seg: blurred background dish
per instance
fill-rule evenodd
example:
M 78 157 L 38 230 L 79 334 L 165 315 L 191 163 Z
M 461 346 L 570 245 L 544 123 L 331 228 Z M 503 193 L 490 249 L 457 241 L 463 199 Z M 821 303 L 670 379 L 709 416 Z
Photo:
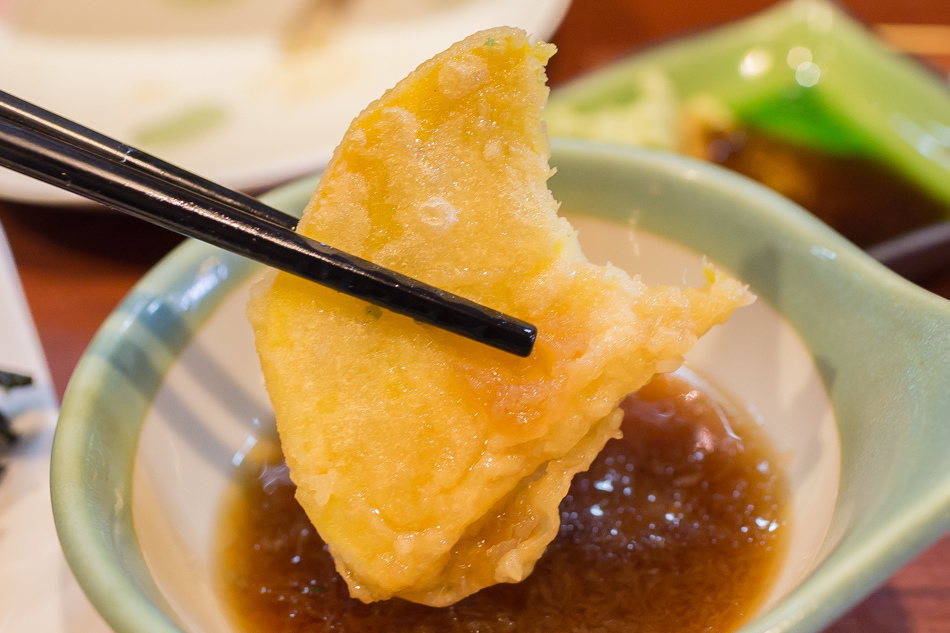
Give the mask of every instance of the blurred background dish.
M 520 27 L 539 37 L 549 38 L 563 15 L 569 0 L 184 0 L 14 0 L 0 5 L 0 85 L 6 91 L 232 188 L 256 190 L 323 167 L 351 120 L 368 104 L 424 60 L 474 31 L 503 24 Z M 81 204 L 84 200 L 5 170 L 0 173 L 0 198 L 45 204 Z
M 105 633 L 108 628 L 93 608 L 72 576 L 57 541 L 50 502 L 50 450 L 58 409 L 52 382 L 3 231 L 0 226 L 0 368 L 33 377 L 33 385 L 6 391 L 0 387 L 0 411 L 9 418 L 17 439 L 10 445 L 0 436 L 0 583 L 0 630 L 11 633 L 80 631 L 84 633 Z
M 780 4 L 745 21 L 651 48 L 572 81 L 555 92 L 546 113 L 550 134 L 593 138 L 677 152 L 715 162 L 753 178 L 804 206 L 862 248 L 950 217 L 950 89 L 944 79 L 889 49 L 887 45 L 836 5 L 822 1 L 797 0 Z

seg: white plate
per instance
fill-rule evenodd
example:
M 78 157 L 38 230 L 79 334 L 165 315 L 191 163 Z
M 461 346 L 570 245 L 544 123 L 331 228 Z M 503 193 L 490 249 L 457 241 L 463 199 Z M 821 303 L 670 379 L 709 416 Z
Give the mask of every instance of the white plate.
M 0 227 L 0 367 L 33 376 L 35 386 L 0 395 L 0 406 L 7 415 L 12 417 L 14 428 L 22 435 L 11 455 L 5 458 L 6 470 L 0 478 L 0 633 L 104 633 L 110 630 L 87 600 L 72 575 L 63 556 L 54 527 L 50 501 L 50 448 L 57 415 L 57 406 L 47 366 L 29 313 L 4 234 Z
M 425 60 L 475 31 L 501 25 L 518 26 L 543 39 L 551 34 L 567 9 L 567 0 L 217 0 L 14 0 L 0 3 L 0 88 L 225 185 L 243 189 L 257 189 L 323 167 L 352 119 L 368 104 Z M 0 168 L 0 197 L 33 203 L 77 204 L 83 199 Z M 310 18 L 301 18 L 305 6 L 316 7 Z M 311 44 L 293 46 L 287 43 L 304 39 Z

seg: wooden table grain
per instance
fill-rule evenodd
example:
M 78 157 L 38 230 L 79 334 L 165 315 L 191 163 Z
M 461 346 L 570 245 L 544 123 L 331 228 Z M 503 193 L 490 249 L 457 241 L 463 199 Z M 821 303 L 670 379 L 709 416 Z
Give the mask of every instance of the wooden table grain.
M 177 236 L 142 222 L 99 209 L 93 212 L 15 204 L 0 201 L 0 221 L 6 229 L 59 396 L 63 393 L 74 367 L 99 325 L 133 285 L 153 265 L 181 240 Z M 695 32 L 749 15 L 772 4 L 769 0 L 575 0 L 554 40 L 560 50 L 548 67 L 551 83 L 555 86 L 583 72 L 616 59 L 626 53 L 666 39 Z M 950 537 L 945 538 L 911 562 L 868 598 L 840 618 L 828 631 L 834 633 L 950 633 Z M 950 3 L 946 0 L 844 0 L 842 4 L 860 19 L 871 25 L 950 25 Z M 946 77 L 950 75 L 950 40 L 943 49 L 938 40 L 935 48 L 931 45 L 921 61 Z M 950 273 L 931 278 L 924 286 L 950 299 Z

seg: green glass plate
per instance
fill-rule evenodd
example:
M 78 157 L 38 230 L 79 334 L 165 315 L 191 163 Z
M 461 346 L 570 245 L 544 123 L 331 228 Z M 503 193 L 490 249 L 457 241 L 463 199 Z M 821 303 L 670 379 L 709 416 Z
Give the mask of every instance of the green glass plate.
M 939 77 L 904 56 L 891 51 L 867 29 L 832 4 L 818 0 L 791 0 L 743 21 L 702 34 L 649 49 L 553 91 L 549 111 L 553 123 L 584 123 L 596 118 L 625 115 L 625 108 L 643 96 L 645 78 L 656 69 L 668 77 L 679 101 L 686 102 L 698 95 L 710 95 L 733 111 L 741 123 L 785 140 L 835 154 L 857 155 L 882 162 L 944 203 L 950 215 L 950 89 Z M 562 126 L 551 125 L 554 134 Z

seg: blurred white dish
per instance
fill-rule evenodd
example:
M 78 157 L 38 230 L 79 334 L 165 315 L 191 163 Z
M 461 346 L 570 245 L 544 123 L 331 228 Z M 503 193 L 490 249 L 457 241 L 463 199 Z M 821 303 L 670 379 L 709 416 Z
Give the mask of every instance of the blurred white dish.
M 421 62 L 476 30 L 502 25 L 518 26 L 538 37 L 550 37 L 569 5 L 569 0 L 277 0 L 221 0 L 214 2 L 147 0 L 17 0 L 0 5 L 0 85 L 6 91 L 232 188 L 257 189 L 323 167 L 353 117 Z M 4 169 L 0 173 L 0 197 L 32 203 L 77 204 L 83 199 Z
M 14 427 L 21 435 L 11 454 L 4 458 L 6 469 L 0 480 L 0 630 L 4 633 L 65 633 L 72 630 L 87 633 L 105 633 L 110 630 L 90 604 L 76 582 L 66 563 L 55 532 L 51 508 L 49 482 L 50 450 L 57 413 L 56 401 L 47 367 L 4 234 L 0 227 L 0 367 L 34 377 L 34 386 L 5 394 L 0 390 L 0 405 L 5 413 L 13 419 Z

